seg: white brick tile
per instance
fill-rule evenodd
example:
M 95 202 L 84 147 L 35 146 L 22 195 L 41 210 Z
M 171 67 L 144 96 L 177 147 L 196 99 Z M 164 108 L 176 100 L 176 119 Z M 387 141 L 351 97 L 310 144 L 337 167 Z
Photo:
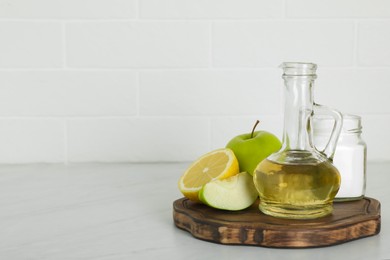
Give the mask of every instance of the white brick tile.
M 209 57 L 210 45 L 209 40 L 209 33 L 210 29 L 208 24 L 203 22 L 187 22 L 121 22 L 99 23 L 73 23 L 68 25 L 67 32 L 67 56 L 68 64 L 73 67 L 107 67 L 111 68 L 130 67 L 144 67 L 148 68 L 165 67 L 203 67 L 208 66 L 210 58 Z
M 390 21 L 366 21 L 359 23 L 358 38 L 358 61 L 359 65 L 376 66 L 390 66 Z
M 62 52 L 63 48 L 62 43 L 62 33 L 61 25 L 56 23 L 36 22 L 0 22 L 0 33 L 1 37 L 0 46 L 0 68 L 36 68 L 47 67 L 49 68 L 62 66 Z
M 211 124 L 211 144 L 212 148 L 225 147 L 228 142 L 233 138 L 238 135 L 251 132 L 254 124 L 258 119 L 260 122 L 256 129 L 256 131 L 260 130 L 265 131 L 272 133 L 282 140 L 283 126 L 283 116 L 271 116 L 263 115 L 259 114 L 258 116 L 250 117 L 224 117 L 216 118 L 212 119 Z
M 314 18 L 386 18 L 390 17 L 390 1 L 384 0 L 329 0 L 325 1 L 319 0 L 286 0 L 286 9 L 287 17 Z
M 111 162 L 120 161 L 191 161 L 205 152 L 209 151 L 209 126 L 208 119 L 144 118 L 142 119 L 76 119 L 68 121 L 69 158 L 70 162 L 91 161 Z
M 224 67 L 238 67 L 270 66 L 275 67 L 284 61 L 309 61 L 328 66 L 348 66 L 352 64 L 353 54 L 354 26 L 352 21 L 341 21 L 337 22 L 331 21 L 293 21 L 241 22 L 237 21 L 235 22 L 215 22 L 213 44 L 213 58 L 215 66 Z
M 134 115 L 137 113 L 136 109 L 136 80 L 134 72 L 120 71 L 37 71 L 2 71 L 0 74 L 1 81 L 0 112 L 0 116 L 56 116 L 121 115 Z
M 135 11 L 135 0 L 33 0 L 35 1 L 27 0 L 0 0 L 0 18 L 24 18 L 31 19 L 29 18 L 50 19 L 65 19 L 80 18 L 84 19 L 99 18 L 129 18 L 134 17 Z
M 279 114 L 281 110 L 281 102 L 280 93 L 282 84 L 279 70 L 265 69 L 263 70 L 215 70 L 211 71 L 203 70 L 179 71 L 146 71 L 140 73 L 140 115 L 149 115 L 162 116 L 169 115 L 181 116 L 190 115 L 200 115 L 204 116 L 215 115 L 249 115 L 268 114 L 272 115 Z
M 390 114 L 390 106 L 388 106 L 388 102 L 390 95 L 390 79 L 388 75 L 390 74 L 390 69 L 323 69 L 319 68 L 317 83 L 314 89 L 314 97 L 318 103 L 334 107 L 345 113 L 364 114 L 381 114 L 385 113 Z
M 64 162 L 64 125 L 62 120 L 50 119 L 0 119 L 0 163 L 26 163 L 45 162 L 49 163 L 60 162 Z
M 390 131 L 390 115 L 367 115 L 362 117 L 362 123 L 363 127 L 362 131 L 362 137 L 365 141 L 367 145 L 367 157 L 369 161 L 389 161 L 390 147 L 389 135 Z M 368 174 L 372 174 L 369 171 Z
M 182 19 L 189 18 L 201 19 L 208 18 L 214 19 L 223 18 L 278 18 L 282 16 L 282 9 L 283 1 L 281 0 L 270 1 L 260 0 L 199 0 L 195 1 L 191 0 L 140 0 L 140 16 L 143 18 L 178 18 Z

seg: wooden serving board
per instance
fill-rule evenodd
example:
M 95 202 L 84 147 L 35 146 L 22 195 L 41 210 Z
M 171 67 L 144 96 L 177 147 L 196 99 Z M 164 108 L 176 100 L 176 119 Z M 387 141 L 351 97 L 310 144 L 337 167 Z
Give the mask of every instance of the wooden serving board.
M 257 202 L 249 208 L 241 211 L 226 211 L 214 209 L 202 204 L 193 202 L 185 198 L 174 201 L 173 206 L 173 218 L 176 226 L 189 232 L 195 237 L 200 239 L 223 244 L 255 245 L 256 246 L 290 248 L 299 248 L 329 246 L 346 242 L 361 238 L 375 235 L 380 232 L 380 202 L 372 198 L 366 197 L 360 200 L 349 202 L 340 202 L 334 203 L 334 210 L 332 214 L 328 216 L 316 219 L 308 220 L 295 220 L 275 218 L 264 214 L 259 211 Z

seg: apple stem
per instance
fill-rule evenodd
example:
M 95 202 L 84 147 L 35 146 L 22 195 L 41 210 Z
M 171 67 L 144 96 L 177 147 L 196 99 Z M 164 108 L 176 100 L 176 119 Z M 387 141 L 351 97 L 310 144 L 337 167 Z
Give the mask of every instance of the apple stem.
M 253 138 L 254 132 L 256 128 L 260 121 L 258 120 L 256 120 L 255 124 L 252 129 L 251 136 L 251 138 Z

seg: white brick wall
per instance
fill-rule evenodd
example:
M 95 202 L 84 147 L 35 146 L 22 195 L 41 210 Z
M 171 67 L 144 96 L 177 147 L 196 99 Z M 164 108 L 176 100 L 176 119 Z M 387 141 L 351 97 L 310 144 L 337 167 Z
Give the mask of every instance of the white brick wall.
M 234 19 L 271 18 L 282 18 L 283 14 L 283 0 L 264 1 L 252 0 L 194 0 L 140 0 L 140 18 L 161 19 Z
M 276 67 L 283 61 L 311 61 L 319 65 L 315 96 L 318 102 L 337 108 L 343 112 L 363 115 L 364 137 L 368 145 L 369 161 L 390 160 L 390 0 L 276 0 L 272 1 L 260 0 L 0 0 L 0 163 L 52 162 L 189 161 L 212 149 L 223 147 L 233 136 L 249 131 L 257 118 L 261 120 L 260 128 L 273 132 L 280 137 L 282 133 L 282 90 L 281 71 Z
M 66 58 L 68 67 L 87 68 L 179 68 L 206 67 L 209 65 L 210 27 L 206 22 L 169 21 L 149 22 L 151 21 L 123 22 L 102 22 L 79 22 L 66 24 Z
M 137 90 L 136 73 L 133 71 L 90 71 L 62 70 L 40 71 L 36 70 L 22 71 L 0 71 L 1 86 L 0 105 L 0 116 L 135 116 L 137 113 Z
M 206 117 L 213 116 L 237 116 L 256 115 L 261 111 L 267 111 L 267 114 L 274 115 L 280 114 L 281 110 L 281 103 L 280 96 L 281 89 L 273 86 L 277 86 L 279 75 L 275 70 L 214 70 L 195 70 L 187 71 L 183 70 L 167 71 L 146 71 L 140 72 L 139 87 L 140 85 L 140 107 L 139 111 L 141 116 L 202 116 Z M 274 91 L 270 91 L 273 87 Z
M 60 23 L 35 21 L 0 21 L 0 33 L 1 37 L 0 44 L 0 68 L 61 68 L 63 61 L 63 49 L 62 28 Z
M 319 65 L 326 66 L 349 66 L 353 65 L 354 23 L 351 21 L 313 21 L 279 20 L 277 21 L 241 21 L 215 22 L 213 30 L 213 61 L 215 66 L 220 67 L 276 67 L 283 61 L 316 61 Z

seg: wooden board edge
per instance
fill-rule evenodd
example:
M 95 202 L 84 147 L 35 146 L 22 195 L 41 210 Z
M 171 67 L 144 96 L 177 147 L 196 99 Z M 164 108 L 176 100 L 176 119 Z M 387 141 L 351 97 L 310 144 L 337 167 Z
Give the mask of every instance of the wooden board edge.
M 269 225 L 266 230 L 260 227 L 256 228 L 241 227 L 238 225 L 230 225 L 226 226 L 215 223 L 205 223 L 181 211 L 174 203 L 173 216 L 175 225 L 179 228 L 187 231 L 192 234 L 195 238 L 212 242 L 223 244 L 248 245 L 257 246 L 283 248 L 299 248 L 322 247 L 340 244 L 362 238 L 376 235 L 380 233 L 381 225 L 380 213 L 375 215 L 363 222 L 348 224 L 331 231 L 331 235 L 329 235 L 329 231 L 325 229 L 312 230 L 291 230 L 289 231 L 277 229 L 272 229 Z M 380 207 L 378 200 L 372 207 Z
M 267 247 L 280 248 L 302 248 L 323 247 L 335 245 L 344 243 L 362 238 L 377 235 L 380 231 L 380 217 L 376 220 L 369 220 L 345 227 L 332 231 L 331 235 L 327 232 L 313 232 L 313 230 L 307 231 L 288 231 L 272 230 L 256 229 L 232 226 L 215 226 L 199 222 L 187 215 L 179 212 L 174 212 L 174 223 L 179 228 L 189 232 L 194 237 L 199 239 L 222 244 L 233 245 L 246 245 Z M 364 235 L 360 235 L 362 230 L 364 230 Z

